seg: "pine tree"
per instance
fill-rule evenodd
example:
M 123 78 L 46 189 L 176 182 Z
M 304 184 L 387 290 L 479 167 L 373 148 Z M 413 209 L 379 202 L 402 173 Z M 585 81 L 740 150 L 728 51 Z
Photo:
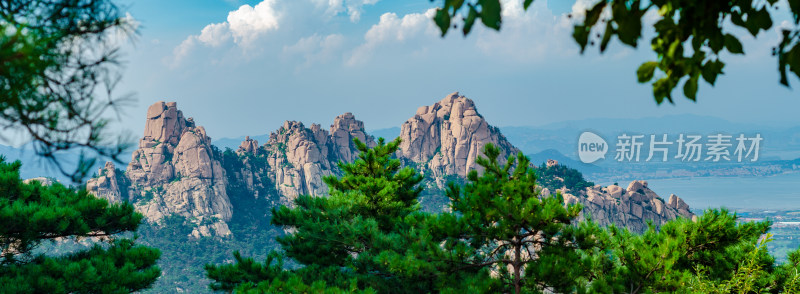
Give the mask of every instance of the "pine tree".
M 119 46 L 136 31 L 136 22 L 120 10 L 113 0 L 13 0 L 0 2 L 0 90 L 0 125 L 4 130 L 15 129 L 28 136 L 36 153 L 47 159 L 61 172 L 77 183 L 85 177 L 98 158 L 87 155 L 94 153 L 103 157 L 110 157 L 119 162 L 122 154 L 132 141 L 128 137 L 111 134 L 107 115 L 110 109 L 116 112 L 129 100 L 129 96 L 113 96 L 112 92 L 119 80 L 120 61 Z M 81 155 L 74 164 L 61 160 L 59 155 L 66 150 L 81 150 Z
M 468 174 L 468 182 L 462 187 L 450 183 L 447 193 L 452 202 L 452 214 L 440 216 L 439 229 L 450 231 L 450 237 L 442 247 L 457 251 L 453 256 L 462 257 L 461 261 L 452 261 L 461 268 L 475 267 L 489 269 L 501 288 L 493 291 L 518 293 L 532 291 L 537 292 L 541 291 L 572 292 L 580 286 L 582 275 L 589 270 L 580 249 L 593 243 L 592 235 L 586 233 L 586 226 L 574 226 L 574 220 L 582 210 L 580 205 L 565 205 L 560 193 L 551 198 L 540 195 L 536 174 L 527 157 L 521 154 L 509 157 L 505 166 L 498 162 L 500 150 L 492 144 L 487 144 L 484 148 L 485 157 L 480 157 L 476 162 L 483 170 L 481 176 L 475 169 Z
M 381 258 L 385 251 L 400 250 L 408 242 L 397 232 L 403 228 L 402 219 L 419 210 L 417 199 L 422 190 L 418 185 L 424 178 L 412 168 L 401 168 L 401 162 L 394 157 L 400 142 L 399 138 L 387 143 L 381 138 L 376 146 L 371 149 L 357 139 L 353 140 L 360 154 L 354 163 L 340 163 L 339 166 L 343 173 L 341 177 L 329 176 L 322 179 L 330 187 L 330 195 L 326 197 L 303 195 L 294 200 L 294 207 L 281 207 L 272 211 L 272 223 L 290 229 L 291 233 L 277 239 L 287 256 L 303 266 L 299 269 L 286 273 L 275 274 L 254 279 L 240 277 L 238 273 L 252 267 L 238 259 L 234 266 L 223 268 L 212 265 L 207 266 L 208 276 L 216 281 L 212 286 L 226 284 L 225 289 L 234 289 L 245 284 L 254 284 L 259 289 L 267 289 L 290 280 L 300 281 L 304 285 L 323 285 L 331 289 L 367 290 L 374 289 L 380 292 L 416 292 L 414 284 L 410 285 L 393 273 L 388 262 Z M 269 259 L 266 264 L 260 266 L 264 268 L 274 267 Z
M 764 289 L 773 284 L 774 260 L 767 252 L 754 245 L 762 235 L 767 233 L 771 224 L 769 221 L 757 222 L 738 222 L 736 215 L 726 210 L 707 210 L 695 221 L 681 218 L 667 222 L 659 230 L 652 226 L 642 234 L 633 234 L 625 229 L 612 226 L 606 231 L 607 237 L 605 247 L 608 251 L 608 257 L 599 263 L 590 290 L 594 292 L 635 293 L 668 292 L 692 292 L 690 285 L 697 285 L 696 278 L 701 275 L 706 280 L 719 286 L 728 283 L 738 273 L 742 272 L 743 261 L 752 260 L 747 266 L 752 270 L 763 271 L 767 273 L 749 281 L 755 289 Z
M 0 156 L 0 230 L 0 286 L 0 293 L 115 293 L 132 292 L 147 288 L 160 276 L 160 270 L 155 264 L 161 253 L 156 249 L 135 245 L 132 239 L 122 238 L 120 234 L 136 230 L 143 217 L 129 203 L 109 205 L 106 200 L 97 198 L 85 190 L 75 190 L 57 183 L 45 187 L 38 182 L 24 183 L 19 176 L 20 162 L 8 163 Z M 63 246 L 61 242 L 72 241 L 90 237 L 101 238 L 106 242 L 96 242 L 89 250 L 80 250 L 56 256 L 36 250 L 50 241 L 55 248 Z

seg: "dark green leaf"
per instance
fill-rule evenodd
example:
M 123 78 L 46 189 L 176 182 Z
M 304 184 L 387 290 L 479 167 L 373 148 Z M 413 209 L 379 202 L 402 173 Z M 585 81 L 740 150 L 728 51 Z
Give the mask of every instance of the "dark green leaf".
M 669 79 L 666 77 L 660 79 L 653 84 L 653 89 L 654 97 L 658 105 L 662 104 L 664 100 L 669 94 L 671 90 L 669 86 Z
M 478 15 L 478 13 L 474 6 L 470 5 L 469 8 L 469 12 L 467 16 L 464 21 L 463 30 L 464 35 L 468 35 L 470 33 L 473 26 Z
M 702 71 L 701 73 L 704 80 L 713 86 L 715 82 L 718 75 L 723 73 L 722 70 L 724 66 L 724 63 L 718 60 L 710 61 L 705 63 L 702 67 Z
M 440 28 L 442 36 L 444 36 L 447 32 L 450 26 L 450 16 L 446 10 L 445 9 L 437 8 L 435 16 L 434 15 L 434 20 L 438 27 Z
M 762 9 L 758 10 L 754 15 L 750 16 L 753 17 L 755 22 L 760 29 L 763 30 L 767 30 L 771 28 L 773 24 L 772 18 L 767 9 L 767 7 L 762 7 Z
M 742 45 L 738 39 L 734 36 L 730 34 L 725 34 L 724 39 L 725 37 L 725 46 L 729 52 L 733 53 L 734 54 L 744 54 L 743 50 Z
M 608 22 L 602 39 L 600 45 L 600 49 L 601 53 L 604 52 L 607 47 L 608 43 L 610 42 L 611 38 L 614 33 L 614 30 L 611 24 L 611 22 Z
M 800 43 L 797 43 L 788 53 L 787 51 L 786 57 L 787 65 L 789 66 L 789 70 L 795 74 L 800 79 Z
M 586 46 L 588 42 L 589 35 L 591 28 L 591 27 L 580 25 L 575 25 L 574 27 L 573 36 L 574 40 L 578 43 L 581 48 L 581 52 L 582 54 L 585 50 Z
M 586 12 L 586 17 L 584 21 L 584 25 L 588 27 L 594 26 L 597 22 L 603 10 L 606 6 L 606 2 L 604 1 L 600 1 L 602 2 L 596 4 L 593 8 L 587 11 Z
M 501 15 L 502 11 L 501 7 L 500 0 L 478 0 L 481 7 L 480 17 L 484 25 L 495 30 L 499 30 L 501 25 L 502 19 Z
M 699 75 L 693 75 L 685 82 L 683 90 L 684 90 L 684 95 L 688 98 L 694 101 L 696 101 L 696 94 L 698 90 L 698 85 Z
M 641 65 L 637 71 L 637 75 L 639 83 L 643 83 L 649 81 L 653 78 L 655 70 L 658 64 L 657 62 L 651 61 L 650 62 L 646 62 Z
M 524 9 L 527 10 L 531 4 L 532 4 L 534 0 L 525 0 L 524 3 Z
M 796 24 L 800 23 L 800 0 L 788 0 L 789 6 L 791 10 Z

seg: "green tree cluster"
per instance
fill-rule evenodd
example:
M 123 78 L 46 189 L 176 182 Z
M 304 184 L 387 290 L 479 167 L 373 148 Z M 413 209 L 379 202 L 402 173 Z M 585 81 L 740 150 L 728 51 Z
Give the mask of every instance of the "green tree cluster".
M 477 160 L 481 172 L 471 170 L 464 185 L 449 184 L 446 194 L 451 201 L 450 210 L 438 214 L 420 211 L 416 199 L 422 191 L 419 185 L 422 175 L 410 168 L 402 168 L 394 155 L 400 139 L 387 143 L 382 140 L 372 150 L 356 140 L 360 153 L 357 162 L 341 165 L 344 174 L 340 177 L 325 177 L 331 189 L 330 197 L 299 196 L 293 206 L 274 209 L 272 223 L 285 227 L 288 235 L 277 238 L 283 250 L 271 252 L 263 264 L 234 252 L 234 263 L 205 266 L 213 290 L 241 293 L 287 293 L 307 291 L 311 293 L 609 293 L 752 293 L 756 292 L 791 293 L 800 286 L 800 251 L 792 252 L 787 263 L 777 265 L 764 248 L 771 222 L 739 222 L 737 215 L 726 210 L 709 210 L 695 220 L 676 219 L 658 228 L 652 225 L 641 235 L 613 226 L 602 228 L 590 221 L 576 222 L 581 205 L 565 205 L 560 194 L 546 197 L 540 195 L 536 171 L 524 155 L 510 156 L 504 165 L 499 163 L 499 148 L 486 144 L 483 157 Z
M 6 130 L 17 130 L 33 141 L 32 145 L 37 153 L 47 159 L 61 172 L 77 182 L 87 175 L 98 158 L 90 154 L 117 159 L 130 143 L 129 138 L 108 133 L 108 111 L 117 110 L 129 100 L 126 96 L 113 96 L 112 92 L 119 79 L 119 47 L 136 29 L 136 24 L 122 13 L 112 0 L 11 0 L 0 2 L 0 127 Z M 81 150 L 80 156 L 74 164 L 58 158 L 67 150 Z M 6 140 L 11 139 L 3 135 L 0 139 Z
M 60 184 L 44 185 L 36 181 L 25 183 L 19 177 L 20 162 L 7 163 L 0 156 L 0 239 L 0 293 L 126 293 L 148 288 L 160 275 L 160 269 L 155 264 L 161 253 L 156 249 L 135 245 L 134 240 L 119 235 L 123 233 L 136 230 L 143 217 L 129 204 L 109 204 L 106 200 L 98 198 L 84 190 L 78 191 Z M 37 251 L 47 241 L 58 247 L 85 238 L 99 238 L 89 250 L 79 250 L 58 255 Z
M 586 181 L 583 176 L 579 171 L 560 164 L 549 166 L 542 164 L 537 169 L 538 185 L 551 191 L 555 191 L 558 189 L 565 188 L 574 193 L 578 194 L 586 188 L 596 185 L 592 182 Z

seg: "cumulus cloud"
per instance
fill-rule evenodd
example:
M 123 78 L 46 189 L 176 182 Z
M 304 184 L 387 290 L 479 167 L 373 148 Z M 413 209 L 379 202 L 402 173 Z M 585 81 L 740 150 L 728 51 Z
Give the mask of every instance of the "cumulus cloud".
M 199 36 L 197 36 L 197 40 L 209 46 L 217 47 L 228 41 L 230 38 L 229 24 L 226 22 L 223 23 L 211 24 L 203 28 Z
M 375 49 L 385 44 L 394 44 L 407 42 L 410 39 L 427 36 L 431 39 L 436 39 L 438 33 L 437 29 L 432 20 L 432 18 L 435 13 L 435 9 L 430 9 L 423 13 L 413 13 L 405 15 L 401 18 L 395 13 L 386 13 L 381 16 L 379 23 L 372 26 L 366 33 L 364 37 L 364 43 L 356 48 L 347 62 L 348 65 L 356 65 L 367 61 L 371 56 Z
M 317 6 L 325 9 L 325 14 L 330 17 L 343 13 L 347 14 L 352 22 L 358 22 L 363 12 L 363 6 L 376 4 L 379 0 L 312 0 Z
M 191 35 L 179 44 L 173 51 L 172 67 L 176 66 L 199 44 L 212 47 L 218 47 L 226 43 L 231 39 L 239 46 L 245 49 L 251 47 L 253 42 L 268 32 L 277 30 L 279 28 L 280 14 L 275 8 L 276 0 L 265 0 L 253 6 L 247 5 L 242 5 L 237 10 L 229 11 L 226 22 L 209 24 L 202 29 L 199 35 Z
M 254 7 L 247 5 L 241 6 L 238 10 L 230 12 L 227 18 L 227 22 L 229 25 L 229 29 L 233 36 L 234 40 L 237 44 L 249 45 L 254 40 L 264 33 L 278 29 L 279 25 L 279 15 L 274 7 L 276 0 L 264 0 Z
M 340 34 L 332 34 L 325 36 L 314 34 L 314 35 L 300 39 L 297 43 L 289 46 L 285 46 L 283 50 L 285 54 L 292 56 L 301 55 L 305 61 L 299 68 L 306 68 L 316 63 L 325 63 L 334 59 L 343 46 L 344 40 L 344 36 Z
M 573 27 L 577 19 L 582 19 L 586 8 L 590 8 L 598 1 L 588 0 L 579 0 L 572 6 L 571 17 L 566 14 L 556 14 L 548 6 L 547 1 L 537 1 L 525 11 L 522 4 L 522 0 L 503 0 L 503 24 L 500 32 L 482 28 L 476 30 L 476 45 L 484 54 L 520 62 L 538 62 L 545 61 L 552 57 L 577 55 L 579 49 L 572 39 Z

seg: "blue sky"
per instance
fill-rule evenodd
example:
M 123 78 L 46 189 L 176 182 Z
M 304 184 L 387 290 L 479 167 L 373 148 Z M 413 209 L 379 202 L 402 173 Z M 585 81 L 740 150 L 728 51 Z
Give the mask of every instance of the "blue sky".
M 655 105 L 650 86 L 636 83 L 635 70 L 641 62 L 654 58 L 643 39 L 638 50 L 615 44 L 602 56 L 592 50 L 581 56 L 571 37 L 571 21 L 564 16 L 573 10 L 574 1 L 538 0 L 527 14 L 521 11 L 519 0 L 505 0 L 504 27 L 500 33 L 478 27 L 467 39 L 456 33 L 440 38 L 430 18 L 430 9 L 440 3 L 426 0 L 280 0 L 249 1 L 221 0 L 119 1 L 141 27 L 136 42 L 125 46 L 126 69 L 117 94 L 134 93 L 139 101 L 125 112 L 117 125 L 139 136 L 142 132 L 146 107 L 157 101 L 177 101 L 180 108 L 216 138 L 263 134 L 276 130 L 285 119 L 329 125 L 336 115 L 350 111 L 370 129 L 398 126 L 414 114 L 417 107 L 432 104 L 455 90 L 473 99 L 488 122 L 498 126 L 540 125 L 554 122 L 590 118 L 636 118 L 688 113 L 713 116 L 738 122 L 800 124 L 800 92 L 779 86 L 776 61 L 770 54 L 770 47 L 777 42 L 777 31 L 767 32 L 755 39 L 742 35 L 747 56 L 727 56 L 726 74 L 718 80 L 716 89 L 701 85 L 697 104 L 685 99 L 676 91 L 676 105 Z M 593 1 L 580 0 L 575 8 Z

